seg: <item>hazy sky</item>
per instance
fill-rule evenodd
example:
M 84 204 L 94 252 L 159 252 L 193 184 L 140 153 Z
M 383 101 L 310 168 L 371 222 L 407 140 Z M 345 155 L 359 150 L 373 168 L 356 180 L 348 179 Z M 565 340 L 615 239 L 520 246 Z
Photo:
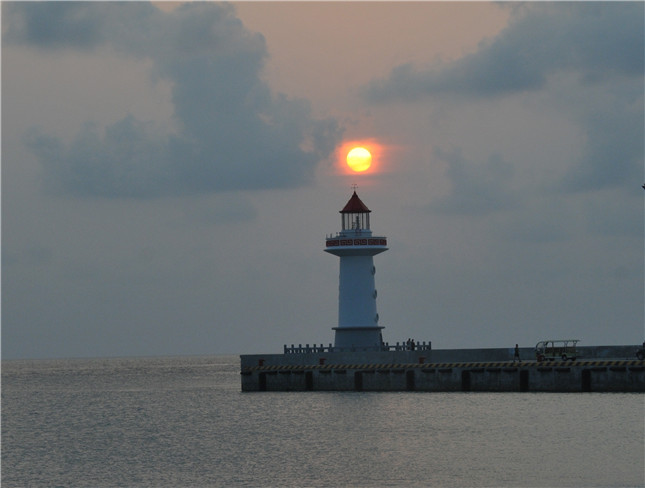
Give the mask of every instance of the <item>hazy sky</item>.
M 338 258 L 323 252 L 325 236 L 340 230 L 340 211 L 357 183 L 359 195 L 371 210 L 372 231 L 388 237 L 389 251 L 376 257 L 379 316 L 385 341 L 430 340 L 435 348 L 532 346 L 541 339 L 577 338 L 584 345 L 641 343 L 644 330 L 644 3 L 607 3 L 196 3 L 181 5 L 136 3 L 2 3 L 2 357 L 18 358 L 282 352 L 282 344 L 331 343 L 337 322 Z M 366 174 L 348 174 L 341 154 L 351 141 L 361 141 L 374 150 L 374 168 Z

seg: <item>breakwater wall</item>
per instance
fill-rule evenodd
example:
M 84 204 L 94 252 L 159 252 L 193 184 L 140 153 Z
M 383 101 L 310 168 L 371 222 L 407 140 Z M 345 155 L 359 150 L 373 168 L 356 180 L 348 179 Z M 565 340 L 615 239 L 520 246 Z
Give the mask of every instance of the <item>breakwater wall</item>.
M 631 346 L 595 346 L 579 347 L 580 358 L 575 361 L 535 361 L 533 348 L 520 348 L 520 356 L 526 358 L 520 363 L 513 363 L 513 348 L 407 351 L 308 352 L 299 354 L 251 355 L 241 356 L 241 385 L 243 391 L 414 391 L 443 392 L 452 391 L 561 392 L 645 392 L 645 361 L 635 360 L 637 345 Z

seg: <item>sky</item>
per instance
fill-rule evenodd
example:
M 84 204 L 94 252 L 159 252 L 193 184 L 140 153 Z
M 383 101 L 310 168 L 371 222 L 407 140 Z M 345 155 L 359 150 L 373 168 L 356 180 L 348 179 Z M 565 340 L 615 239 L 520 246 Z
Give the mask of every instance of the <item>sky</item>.
M 375 257 L 380 323 L 385 341 L 432 341 L 434 349 L 529 346 L 546 339 L 580 339 L 580 345 L 640 344 L 644 338 L 644 4 L 640 2 L 507 3 L 397 2 L 247 2 L 221 3 L 2 2 L 2 355 L 3 359 L 280 353 L 284 344 L 331 344 L 338 316 L 338 258 L 323 252 L 325 237 L 341 229 L 340 211 L 352 194 L 352 184 L 371 211 L 372 232 L 387 236 L 389 250 Z M 373 166 L 365 173 L 352 173 L 343 161 L 346 151 L 356 144 L 372 150 Z

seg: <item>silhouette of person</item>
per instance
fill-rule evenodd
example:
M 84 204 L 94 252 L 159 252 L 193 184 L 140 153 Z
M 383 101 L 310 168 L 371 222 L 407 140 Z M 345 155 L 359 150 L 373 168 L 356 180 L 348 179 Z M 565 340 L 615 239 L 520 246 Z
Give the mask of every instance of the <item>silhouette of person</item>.
M 521 361 L 519 351 L 519 347 L 517 343 L 515 346 L 514 353 L 514 355 L 513 362 L 518 361 L 521 363 Z

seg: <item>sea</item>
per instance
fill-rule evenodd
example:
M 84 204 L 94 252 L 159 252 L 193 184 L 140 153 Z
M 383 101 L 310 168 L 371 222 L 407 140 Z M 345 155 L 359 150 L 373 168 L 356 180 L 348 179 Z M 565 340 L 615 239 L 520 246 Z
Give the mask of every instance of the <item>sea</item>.
M 1 487 L 517 487 L 643 487 L 645 483 L 645 394 L 571 393 L 285 392 L 240 392 L 239 356 L 192 357 L 30 360 L 2 360 Z

